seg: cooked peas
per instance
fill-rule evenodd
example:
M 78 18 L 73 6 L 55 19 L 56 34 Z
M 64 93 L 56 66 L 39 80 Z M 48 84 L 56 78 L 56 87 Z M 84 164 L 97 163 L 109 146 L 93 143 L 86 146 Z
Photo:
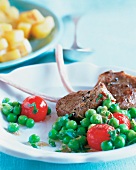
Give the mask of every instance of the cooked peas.
M 69 129 L 74 129 L 74 131 L 77 127 L 77 125 L 76 121 L 72 120 L 68 121 L 66 124 L 66 128 Z
M 77 129 L 77 135 L 86 135 L 86 131 L 85 127 L 81 126 L 80 125 Z
M 21 111 L 21 109 L 20 105 L 18 106 L 15 105 L 13 109 L 13 114 L 18 115 L 20 115 Z
M 88 109 L 85 113 L 85 117 L 90 119 L 90 118 L 92 115 L 97 113 L 95 109 Z
M 28 118 L 26 122 L 26 126 L 29 128 L 31 128 L 35 125 L 35 121 L 33 120 L 34 119 Z
M 16 123 L 9 123 L 8 127 L 8 131 L 12 133 L 17 132 L 19 129 L 19 125 Z
M 114 126 L 112 127 L 117 128 L 119 125 L 119 120 L 113 117 L 109 120 L 109 125 Z
M 102 122 L 102 116 L 98 114 L 95 114 L 91 116 L 90 120 L 92 124 L 101 124 Z
M 48 105 L 47 115 L 50 115 L 51 113 L 51 109 Z
M 112 150 L 113 149 L 113 145 L 111 141 L 109 140 L 105 140 L 107 141 L 103 141 L 101 144 L 101 149 L 104 151 Z
M 36 134 L 32 134 L 29 138 L 29 142 L 32 143 L 36 143 L 40 141 L 40 137 Z
M 22 125 L 26 125 L 26 120 L 27 122 L 28 117 L 24 115 L 20 115 L 18 118 L 18 123 Z
M 136 108 L 133 107 L 128 110 L 128 111 L 130 114 L 132 118 L 136 118 Z
M 80 145 L 82 145 L 82 146 L 86 144 L 87 142 L 86 136 L 80 136 L 78 139 Z
M 128 126 L 125 124 L 120 124 L 118 128 L 119 128 L 121 133 L 126 134 L 128 130 Z
M 49 138 L 49 143 L 52 147 L 56 147 L 56 145 L 55 141 Z
M 65 136 L 62 141 L 63 141 L 64 144 L 68 144 L 69 142 L 72 138 L 69 136 Z
M 78 151 L 80 146 L 79 145 L 79 141 L 76 139 L 71 139 L 68 144 L 68 147 L 73 151 Z
M 54 129 L 50 130 L 50 131 L 48 135 L 49 138 L 56 140 L 58 137 L 58 132 Z
M 62 126 L 61 125 L 59 122 L 55 122 L 52 126 L 52 128 L 58 131 L 60 130 Z
M 83 127 L 88 127 L 90 124 L 90 120 L 87 118 L 85 118 L 80 121 L 80 122 Z
M 10 122 L 14 122 L 15 123 L 17 119 L 17 116 L 12 113 L 11 113 L 7 115 L 7 121 Z
M 1 110 L 4 115 L 6 116 L 12 112 L 13 108 L 12 106 L 7 103 L 4 103 L 4 104 Z
M 5 97 L 2 101 L 2 103 L 7 103 L 11 100 L 10 99 L 6 97 L 6 99 Z
M 105 106 L 109 109 L 111 107 L 112 101 L 108 98 L 109 99 L 105 99 L 103 102 L 103 106 Z
M 117 112 L 121 111 L 120 110 L 120 108 L 118 104 L 116 102 L 115 104 L 111 104 L 110 108 L 109 109 L 112 113 Z
M 127 134 L 127 139 L 130 141 L 134 139 L 135 137 L 136 139 L 136 132 L 133 130 L 128 130 L 126 136 Z
M 97 109 L 97 113 L 98 113 L 101 114 L 99 113 L 106 112 L 108 110 L 106 106 L 98 106 Z
M 116 149 L 117 148 L 121 148 L 125 146 L 125 140 L 122 136 L 118 135 L 113 142 Z

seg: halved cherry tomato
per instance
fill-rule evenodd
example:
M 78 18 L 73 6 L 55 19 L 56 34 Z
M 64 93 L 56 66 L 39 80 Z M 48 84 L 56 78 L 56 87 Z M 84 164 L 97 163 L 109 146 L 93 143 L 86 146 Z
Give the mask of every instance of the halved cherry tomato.
M 45 118 L 47 114 L 48 107 L 46 102 L 41 97 L 37 96 L 30 96 L 26 98 L 23 102 L 21 106 L 21 113 L 22 115 L 26 115 L 29 119 L 30 118 L 34 119 L 35 122 L 43 121 Z
M 125 117 L 125 115 L 121 113 L 116 112 L 112 114 L 114 115 L 113 116 L 117 119 L 119 120 L 119 124 L 126 124 L 130 130 L 131 123 L 130 125 L 130 121 L 127 117 L 126 115 Z
M 87 131 L 87 140 L 90 147 L 91 148 L 96 150 L 99 151 L 103 150 L 101 148 L 101 143 L 106 140 L 110 140 L 110 136 L 108 132 L 114 130 L 114 127 L 111 126 L 107 124 L 97 124 L 93 126 Z

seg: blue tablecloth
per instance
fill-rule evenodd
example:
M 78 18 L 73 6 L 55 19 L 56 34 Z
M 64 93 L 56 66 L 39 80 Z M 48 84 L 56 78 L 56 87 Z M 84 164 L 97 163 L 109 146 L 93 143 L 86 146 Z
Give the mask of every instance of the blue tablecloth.
M 71 0 L 67 1 L 61 0 L 54 1 L 56 0 L 37 0 L 37 3 L 41 3 L 48 7 L 61 17 L 65 15 L 74 14 L 82 15 L 81 21 L 79 21 L 77 33 L 78 39 L 78 43 L 84 47 L 89 47 L 94 49 L 94 53 L 88 58 L 83 62 L 91 62 L 100 66 L 106 66 L 113 65 L 135 69 L 136 43 L 136 18 L 135 20 L 136 12 L 136 0 L 116 0 L 112 1 L 106 0 L 100 1 L 102 0 L 74 0 L 76 1 Z M 10 156 L 0 152 L 0 170 L 16 170 L 14 169 L 23 170 L 35 170 L 33 169 L 43 170 L 47 169 L 52 170 L 57 170 L 64 169 L 62 170 L 71 169 L 76 169 L 80 170 L 84 169 L 89 170 L 130 170 L 128 169 L 135 170 L 136 168 L 136 156 L 134 157 L 124 159 L 110 162 L 91 163 L 77 164 L 64 164 L 66 165 L 46 163 L 43 162 L 26 160 Z M 65 32 L 60 42 L 65 47 L 70 47 L 72 43 L 73 39 L 73 32 L 74 30 L 73 23 L 68 21 L 65 25 Z M 53 54 L 44 55 L 46 56 L 32 64 L 47 62 L 55 62 Z M 11 71 L 16 68 L 11 68 L 1 71 L 1 73 L 5 73 Z M 66 64 L 71 63 L 70 61 L 65 61 Z

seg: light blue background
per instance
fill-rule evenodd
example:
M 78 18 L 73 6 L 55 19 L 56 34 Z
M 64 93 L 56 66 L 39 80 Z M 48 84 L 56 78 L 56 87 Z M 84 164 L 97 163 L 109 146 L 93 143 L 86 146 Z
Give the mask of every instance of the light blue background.
M 125 67 L 136 70 L 136 34 L 136 1 L 134 0 L 73 0 L 37 0 L 37 3 L 44 5 L 52 9 L 55 13 L 61 17 L 65 15 L 74 14 L 82 15 L 82 17 L 78 24 L 77 37 L 78 35 L 78 43 L 84 47 L 88 47 L 93 48 L 94 52 L 91 56 L 84 60 L 84 62 L 91 62 L 100 66 L 105 66 L 114 65 L 118 66 Z M 86 170 L 134 170 L 136 169 L 136 156 L 129 158 L 121 160 L 109 162 L 93 163 L 61 165 L 62 164 L 53 164 L 36 161 L 25 160 L 17 158 L 1 153 L 0 156 L 0 170 L 16 170 L 14 169 L 23 170 L 47 170 L 45 169 L 53 170 L 66 170 L 70 169 L 74 170 L 76 169 L 81 170 L 85 169 Z M 71 47 L 73 40 L 73 34 L 74 28 L 73 24 L 70 20 L 65 23 L 65 31 L 63 36 L 61 40 L 61 44 L 65 47 Z M 45 62 L 55 62 L 53 54 L 48 54 L 43 58 L 32 64 L 35 64 Z M 16 68 L 12 68 L 1 71 L 6 73 Z M 70 61 L 65 61 L 66 64 L 70 63 Z

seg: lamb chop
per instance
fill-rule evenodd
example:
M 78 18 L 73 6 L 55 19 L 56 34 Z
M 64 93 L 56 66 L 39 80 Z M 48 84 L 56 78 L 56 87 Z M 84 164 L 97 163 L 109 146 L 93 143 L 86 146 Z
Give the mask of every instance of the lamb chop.
M 113 103 L 114 102 L 116 101 L 112 95 L 107 89 L 104 84 L 100 82 L 91 90 L 84 90 L 76 92 L 73 92 L 69 94 L 58 100 L 57 104 L 56 105 L 56 109 L 58 116 L 62 116 L 66 114 L 73 114 L 75 118 L 80 118 L 84 117 L 85 112 L 89 109 L 92 108 L 97 108 L 102 102 L 104 100 L 109 97 Z
M 107 88 L 114 97 L 119 104 L 120 108 L 125 109 L 127 109 L 131 107 L 136 107 L 136 77 L 125 73 L 124 71 L 116 72 L 111 71 L 107 71 L 107 72 L 101 74 L 98 79 L 98 83 L 97 84 L 101 83 L 100 82 L 104 83 Z

